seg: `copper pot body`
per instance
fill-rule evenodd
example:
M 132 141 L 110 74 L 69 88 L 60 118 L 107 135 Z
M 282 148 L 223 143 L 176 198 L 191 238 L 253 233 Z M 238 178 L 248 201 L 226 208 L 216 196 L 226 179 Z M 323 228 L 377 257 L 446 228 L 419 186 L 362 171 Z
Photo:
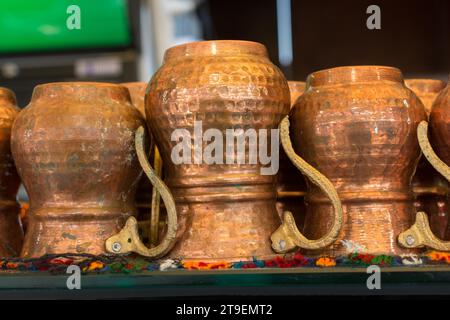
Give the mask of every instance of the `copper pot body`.
M 449 211 L 450 207 L 447 198 L 450 188 L 448 181 L 434 169 L 423 155 L 420 160 L 415 174 L 412 181 L 414 193 L 416 197 L 415 202 L 416 211 L 423 211 L 428 214 L 431 229 L 435 235 L 444 240 L 449 218 Z M 417 95 L 424 105 L 428 117 L 431 111 L 432 105 L 437 96 L 445 87 L 445 82 L 440 80 L 428 79 L 406 79 L 405 84 Z
M 400 247 L 397 243 L 397 235 L 412 225 L 414 211 L 412 190 L 410 183 L 420 155 L 416 134 L 416 128 L 419 122 L 426 119 L 424 107 L 414 93 L 405 87 L 400 69 L 377 66 L 355 66 L 334 68 L 316 72 L 308 77 L 306 91 L 297 101 L 291 112 L 291 137 L 295 149 L 304 159 L 330 179 L 337 190 L 343 206 L 343 224 L 338 240 L 328 248 L 309 253 L 314 254 L 344 255 L 351 251 L 394 255 L 411 252 Z M 304 230 L 307 237 L 316 239 L 325 234 L 333 220 L 333 209 L 329 201 L 315 186 L 308 184 L 307 211 Z
M 448 83 L 447 86 L 443 89 L 434 102 L 429 119 L 429 134 L 430 142 L 434 150 L 439 157 L 443 161 L 448 165 L 450 165 L 450 98 L 450 91 Z M 445 238 L 449 239 L 450 237 L 449 225 L 447 227 Z
M 149 179 L 144 175 L 142 175 L 137 188 L 135 201 L 138 212 L 137 217 L 139 221 L 148 221 L 150 218 L 151 205 L 152 197 L 152 186 Z M 145 93 L 147 84 L 143 82 L 130 82 L 121 84 L 126 87 L 129 91 L 132 103 L 141 113 L 145 119 Z M 150 158 L 150 163 L 153 163 L 152 159 L 153 154 L 151 151 Z
M 203 130 L 216 129 L 225 137 L 227 129 L 270 129 L 276 129 L 280 120 L 289 112 L 289 89 L 286 81 L 280 70 L 269 61 L 266 48 L 258 43 L 242 41 L 205 41 L 176 46 L 166 51 L 163 65 L 151 80 L 146 103 L 146 112 L 148 125 L 154 136 L 163 160 L 165 179 L 175 198 L 179 220 L 178 241 L 170 256 L 188 259 L 233 259 L 269 256 L 273 254 L 269 236 L 281 224 L 275 206 L 276 196 L 275 175 L 260 175 L 261 164 L 236 164 L 204 164 L 174 164 L 170 155 L 177 142 L 170 139 L 174 129 L 186 129 L 194 138 L 194 121 L 201 121 Z M 191 159 L 194 159 L 194 147 L 190 146 Z M 202 150 L 210 143 L 203 141 Z M 248 155 L 248 144 L 246 144 L 246 155 Z
M 289 211 L 293 213 L 299 230 L 303 230 L 306 208 L 304 198 L 307 189 L 305 179 L 298 169 L 294 166 L 285 153 L 283 148 L 280 147 L 280 167 L 277 178 L 277 202 L 276 204 L 278 213 L 282 218 L 285 211 Z M 299 81 L 288 81 L 290 91 L 291 103 L 291 109 L 298 98 L 304 92 L 306 83 Z
M 11 146 L 16 165 L 30 199 L 30 208 L 28 212 L 28 227 L 21 255 L 25 257 L 37 257 L 45 254 L 62 253 L 83 253 L 100 254 L 105 253 L 105 240 L 119 231 L 128 217 L 137 213 L 134 203 L 135 191 L 141 172 L 134 146 L 134 132 L 140 126 L 144 125 L 144 119 L 131 104 L 129 93 L 125 87 L 113 84 L 99 83 L 68 82 L 39 85 L 34 90 L 31 102 L 18 116 L 13 126 Z
M 0 257 L 9 257 L 18 256 L 22 247 L 23 239 L 23 232 L 19 217 L 20 210 L 20 206 L 16 199 L 20 183 L 20 179 L 15 167 L 10 148 L 11 130 L 14 121 L 19 113 L 19 109 L 16 106 L 16 100 L 15 95 L 11 90 L 0 87 L 0 186 Z

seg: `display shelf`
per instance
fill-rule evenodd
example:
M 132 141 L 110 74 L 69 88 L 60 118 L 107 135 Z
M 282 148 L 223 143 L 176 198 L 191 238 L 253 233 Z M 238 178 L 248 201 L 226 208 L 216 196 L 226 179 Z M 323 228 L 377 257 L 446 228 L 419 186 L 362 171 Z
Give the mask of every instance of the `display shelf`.
M 29 299 L 39 299 L 48 298 L 53 299 L 134 298 L 151 297 L 155 298 L 172 297 L 216 296 L 241 295 L 249 296 L 300 295 L 310 296 L 321 295 L 450 295 L 450 266 L 418 266 L 416 267 L 381 267 L 381 290 L 368 290 L 366 284 L 368 275 L 365 268 L 304 268 L 282 269 L 226 270 L 203 271 L 197 270 L 152 271 L 127 274 L 90 274 L 81 276 L 81 290 L 68 290 L 66 284 L 69 274 L 55 275 L 44 272 L 9 272 L 0 274 L 0 299 L 24 298 Z

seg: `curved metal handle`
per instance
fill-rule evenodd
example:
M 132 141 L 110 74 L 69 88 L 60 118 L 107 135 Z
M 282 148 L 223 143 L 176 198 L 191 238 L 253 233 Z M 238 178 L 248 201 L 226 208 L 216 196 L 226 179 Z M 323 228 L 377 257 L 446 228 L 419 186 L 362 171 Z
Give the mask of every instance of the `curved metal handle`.
M 403 246 L 407 248 L 418 248 L 426 246 L 437 250 L 446 251 L 450 251 L 450 241 L 443 241 L 437 238 L 433 233 L 429 225 L 428 217 L 425 212 L 417 212 L 415 224 L 407 230 L 401 233 L 398 237 L 398 242 Z M 432 166 L 450 182 L 450 169 L 435 153 L 428 139 L 428 124 L 426 121 L 422 121 L 417 128 L 417 134 L 420 147 L 423 153 Z
M 177 214 L 174 200 L 168 188 L 160 178 L 155 173 L 146 157 L 144 146 L 144 135 L 145 131 L 142 126 L 136 130 L 135 137 L 136 150 L 139 161 L 145 173 L 154 187 L 159 193 L 163 200 L 167 211 L 168 223 L 167 232 L 160 244 L 152 248 L 147 248 L 142 242 L 139 236 L 137 220 L 133 217 L 128 218 L 124 228 L 117 234 L 112 236 L 106 240 L 106 250 L 111 253 L 121 254 L 130 252 L 134 252 L 146 257 L 155 258 L 161 257 L 169 252 L 175 244 L 177 229 Z
M 319 239 L 315 240 L 309 240 L 299 231 L 295 223 L 292 213 L 288 211 L 284 212 L 284 220 L 281 226 L 271 235 L 272 247 L 276 252 L 285 253 L 298 247 L 308 249 L 319 249 L 327 246 L 336 241 L 342 226 L 343 214 L 342 206 L 336 190 L 331 182 L 323 175 L 294 152 L 289 134 L 289 118 L 287 115 L 280 124 L 280 134 L 283 147 L 287 155 L 292 162 L 303 174 L 307 176 L 309 180 L 320 188 L 327 196 L 331 200 L 334 210 L 334 220 L 331 228 L 326 235 Z

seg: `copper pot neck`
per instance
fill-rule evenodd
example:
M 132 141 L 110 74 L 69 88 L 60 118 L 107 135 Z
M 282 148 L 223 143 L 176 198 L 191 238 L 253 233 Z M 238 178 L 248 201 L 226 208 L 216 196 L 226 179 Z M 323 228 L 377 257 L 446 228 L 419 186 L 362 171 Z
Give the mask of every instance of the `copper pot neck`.
M 93 101 L 104 101 L 105 99 L 112 100 L 123 103 L 130 103 L 130 96 L 127 88 L 118 84 L 94 82 L 57 82 L 53 83 L 42 84 L 35 87 L 32 96 L 32 101 L 35 101 L 41 98 L 50 99 L 66 99 L 90 102 Z
M 379 66 L 348 66 L 346 67 L 340 67 L 322 70 L 313 73 L 308 76 L 307 83 L 307 87 L 313 87 L 338 84 L 343 84 L 363 82 L 382 81 L 389 81 L 403 83 L 403 77 L 401 71 L 398 69 L 393 67 Z
M 414 91 L 418 91 L 426 93 L 438 93 L 445 88 L 446 84 L 445 81 L 433 79 L 406 79 L 405 82 L 408 87 L 412 90 Z
M 267 49 L 264 45 L 256 42 L 246 41 L 224 40 L 218 40 L 216 41 L 203 41 L 187 43 L 169 48 L 165 53 L 164 58 L 164 62 L 177 58 L 183 57 L 200 56 L 208 56 L 253 55 L 264 57 L 268 57 Z
M 11 104 L 16 105 L 16 97 L 13 91 L 7 88 L 1 87 L 0 88 L 0 101 L 8 102 Z

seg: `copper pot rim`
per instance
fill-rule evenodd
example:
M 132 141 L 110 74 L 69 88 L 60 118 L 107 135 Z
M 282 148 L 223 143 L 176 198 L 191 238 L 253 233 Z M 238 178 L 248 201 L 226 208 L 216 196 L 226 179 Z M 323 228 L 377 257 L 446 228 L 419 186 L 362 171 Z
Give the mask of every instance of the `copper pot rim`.
M 0 100 L 7 101 L 14 105 L 18 104 L 17 103 L 16 95 L 15 94 L 11 89 L 5 87 L 1 87 L 0 85 Z
M 261 56 L 267 58 L 268 54 L 266 47 L 262 44 L 258 42 L 243 40 L 211 40 L 207 41 L 198 41 L 185 43 L 171 47 L 165 51 L 164 58 L 164 63 L 178 57 L 208 55 L 212 56 L 217 55 L 242 55 L 244 54 Z
M 416 89 L 421 91 L 425 93 L 438 93 L 444 89 L 447 85 L 448 84 L 444 81 L 439 79 L 421 78 L 407 78 L 409 79 L 405 79 L 405 83 L 409 89 Z
M 53 96 L 59 99 L 63 97 L 70 98 L 85 95 L 89 92 L 91 98 L 104 98 L 105 96 L 114 97 L 117 101 L 117 99 L 131 103 L 131 98 L 128 89 L 124 86 L 120 84 L 107 82 L 77 81 L 69 82 L 52 82 L 40 84 L 35 87 L 32 94 L 32 101 L 37 99 L 42 96 Z
M 342 66 L 324 69 L 314 72 L 308 75 L 306 83 L 306 88 L 320 86 L 365 82 L 376 81 L 390 81 L 404 84 L 403 76 L 400 69 L 392 66 L 372 65 L 357 65 L 355 66 Z

